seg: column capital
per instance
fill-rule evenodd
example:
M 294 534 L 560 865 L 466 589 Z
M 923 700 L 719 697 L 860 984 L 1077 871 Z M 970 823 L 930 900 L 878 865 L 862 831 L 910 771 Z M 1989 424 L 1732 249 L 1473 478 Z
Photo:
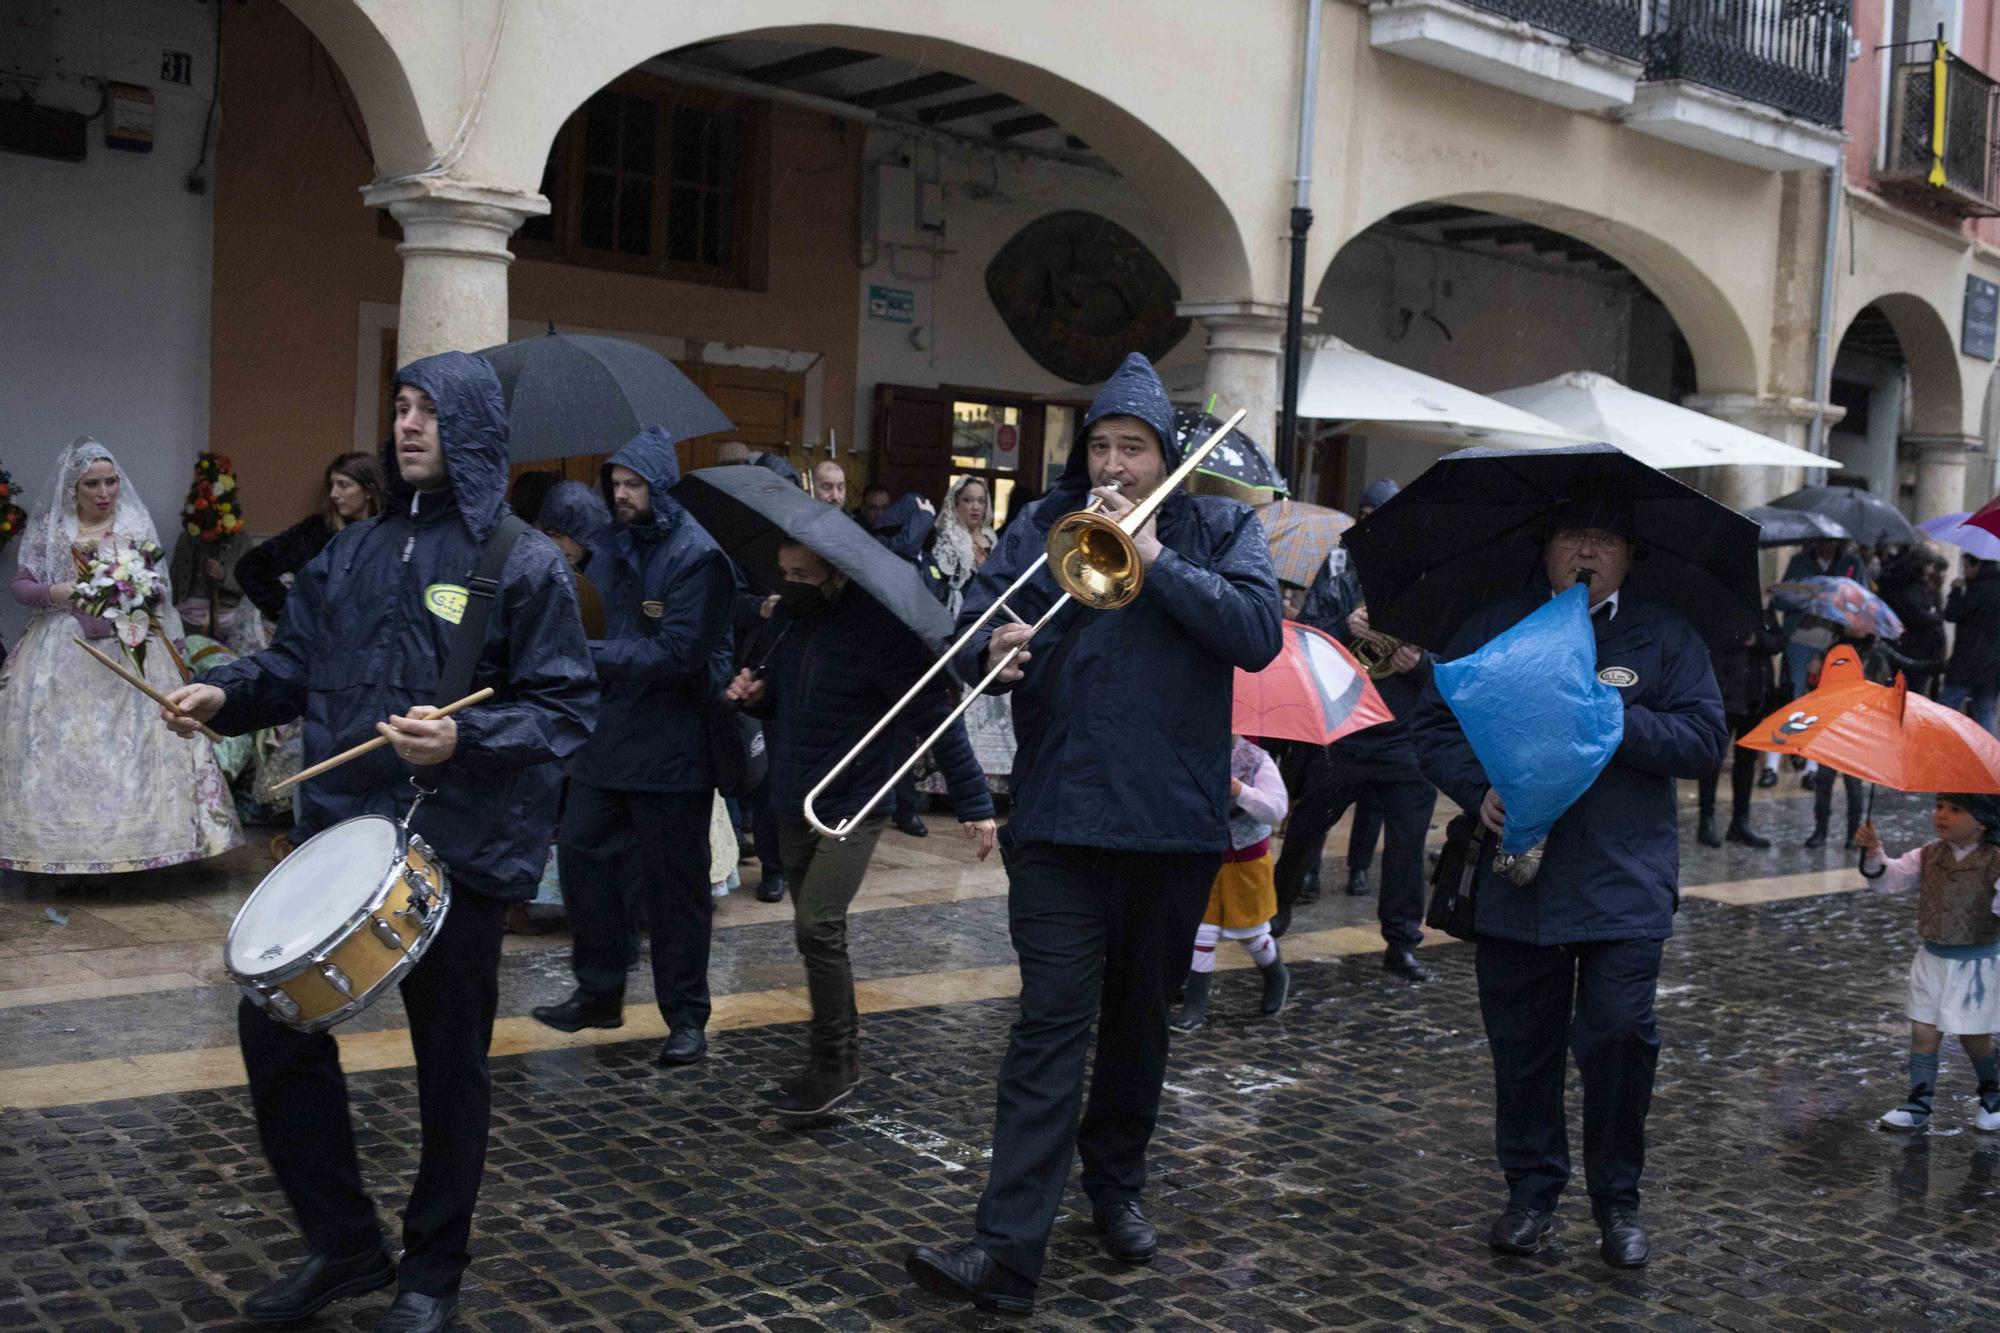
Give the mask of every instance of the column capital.
M 1743 393 L 1692 394 L 1680 400 L 1682 406 L 1781 439 L 1787 438 L 1790 428 L 1807 425 L 1823 410 L 1826 428 L 1830 428 L 1844 418 L 1846 409 L 1830 403 L 1822 404 L 1805 397 Z
M 1213 333 L 1226 330 L 1270 332 L 1281 338 L 1286 320 L 1287 308 L 1285 303 L 1246 300 L 1229 302 L 1182 301 L 1176 305 L 1176 315 L 1197 320 Z M 1307 306 L 1303 310 L 1303 323 L 1309 327 L 1317 322 L 1319 313 L 1318 307 Z
M 1963 461 L 1967 455 L 1984 451 L 1983 441 L 1977 436 L 1959 434 L 1906 434 L 1899 437 L 1899 444 L 1912 450 L 1920 460 L 1934 460 L 1942 462 Z
M 362 188 L 364 203 L 374 208 L 387 208 L 403 229 L 404 239 L 397 247 L 400 256 L 435 255 L 468 256 L 510 265 L 513 256 L 507 242 L 526 218 L 546 214 L 551 206 L 543 195 L 482 187 L 443 177 L 380 180 Z

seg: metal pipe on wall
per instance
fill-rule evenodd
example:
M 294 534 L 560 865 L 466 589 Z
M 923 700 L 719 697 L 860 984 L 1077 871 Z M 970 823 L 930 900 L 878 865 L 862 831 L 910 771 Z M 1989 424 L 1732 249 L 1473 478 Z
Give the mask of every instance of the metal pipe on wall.
M 1290 265 L 1284 348 L 1283 388 L 1277 438 L 1273 452 L 1277 470 L 1289 487 L 1297 478 L 1296 442 L 1307 237 L 1313 218 L 1311 203 L 1312 160 L 1319 68 L 1322 0 L 1306 0 L 1307 15 L 1304 60 L 1298 108 L 1297 160 L 1293 206 L 1291 210 Z
M 1815 350 L 1813 391 L 1815 403 L 1808 445 L 1810 451 L 1825 456 L 1828 452 L 1826 409 L 1830 393 L 1833 353 L 1831 322 L 1834 316 L 1835 279 L 1839 221 L 1844 200 L 1844 158 L 1828 170 L 1826 203 L 1827 215 L 1823 243 L 1821 285 L 1818 304 Z

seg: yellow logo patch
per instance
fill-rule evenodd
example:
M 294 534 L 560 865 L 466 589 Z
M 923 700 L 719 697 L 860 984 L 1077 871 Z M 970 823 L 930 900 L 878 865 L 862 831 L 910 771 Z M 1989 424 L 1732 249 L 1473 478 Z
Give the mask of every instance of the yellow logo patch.
M 462 586 L 442 583 L 431 585 L 425 589 L 423 596 L 424 605 L 431 613 L 454 625 L 460 622 L 467 606 L 468 590 Z
M 664 604 L 659 601 L 648 600 L 641 603 L 641 610 L 647 617 L 658 619 L 663 617 L 664 611 Z

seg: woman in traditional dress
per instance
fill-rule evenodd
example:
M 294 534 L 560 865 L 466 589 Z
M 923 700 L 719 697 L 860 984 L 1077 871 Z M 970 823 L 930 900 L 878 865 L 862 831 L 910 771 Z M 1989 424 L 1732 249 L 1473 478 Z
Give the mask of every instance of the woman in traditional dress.
M 215 856 L 242 842 L 227 786 L 209 745 L 185 745 L 160 722 L 157 704 L 91 659 L 72 639 L 82 636 L 112 657 L 127 657 L 109 621 L 84 614 L 71 600 L 81 573 L 92 561 L 159 542 L 153 522 L 109 450 L 86 436 L 65 449 L 27 527 L 11 595 L 35 612 L 11 660 L 8 683 L 0 692 L 0 868 L 50 874 L 97 874 L 152 869 Z M 183 684 L 177 661 L 185 648 L 169 585 L 156 605 L 143 656 L 143 675 L 163 694 Z
M 955 622 L 968 586 L 998 539 L 991 521 L 990 493 L 983 478 L 963 477 L 950 488 L 935 534 L 932 558 L 950 588 L 945 606 Z M 972 703 L 963 720 L 976 757 L 994 794 L 1005 793 L 1016 748 L 1009 695 L 987 695 Z M 934 771 L 924 779 L 924 790 L 932 795 L 944 794 L 943 775 Z

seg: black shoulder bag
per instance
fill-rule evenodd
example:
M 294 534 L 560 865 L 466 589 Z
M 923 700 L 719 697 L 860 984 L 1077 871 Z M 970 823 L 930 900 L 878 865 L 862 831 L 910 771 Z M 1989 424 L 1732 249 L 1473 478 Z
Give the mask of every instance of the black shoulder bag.
M 1445 843 L 1432 876 L 1432 892 L 1424 924 L 1458 939 L 1470 941 L 1476 938 L 1476 912 L 1478 871 L 1491 838 L 1475 815 L 1462 814 L 1449 821 Z

